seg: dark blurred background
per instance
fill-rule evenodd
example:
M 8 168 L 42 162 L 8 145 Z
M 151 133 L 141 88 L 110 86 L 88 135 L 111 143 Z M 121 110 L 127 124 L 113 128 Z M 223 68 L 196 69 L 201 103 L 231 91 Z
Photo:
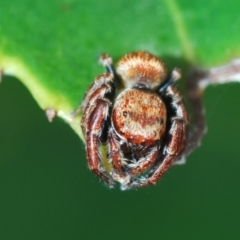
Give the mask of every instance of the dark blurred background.
M 87 168 L 84 147 L 77 135 L 61 119 L 55 119 L 53 123 L 48 122 L 45 115 L 22 84 L 12 77 L 4 77 L 0 87 L 0 239 L 129 239 L 205 239 L 240 239 L 240 229 L 239 225 L 240 217 L 240 179 L 239 175 L 240 167 L 240 109 L 240 84 L 231 84 L 207 88 L 204 97 L 208 127 L 208 132 L 205 136 L 201 146 L 189 157 L 186 165 L 173 167 L 156 186 L 143 189 L 123 192 L 118 189 L 108 190 Z

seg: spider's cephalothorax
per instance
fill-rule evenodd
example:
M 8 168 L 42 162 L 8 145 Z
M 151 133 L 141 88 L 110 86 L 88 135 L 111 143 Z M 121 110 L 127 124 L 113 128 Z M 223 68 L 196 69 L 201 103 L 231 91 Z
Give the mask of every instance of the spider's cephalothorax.
M 100 59 L 101 64 L 106 67 L 107 71 L 105 74 L 99 75 L 89 89 L 82 104 L 83 115 L 81 123 L 82 130 L 86 141 L 86 149 L 89 168 L 98 176 L 111 187 L 118 181 L 121 185 L 121 189 L 127 189 L 141 187 L 156 183 L 168 169 L 172 163 L 180 158 L 186 144 L 188 119 L 181 95 L 177 89 L 173 86 L 174 82 L 180 78 L 180 72 L 175 68 L 169 78 L 167 75 L 167 71 L 164 63 L 156 57 L 146 52 L 135 52 L 126 55 L 119 60 L 115 71 L 112 65 L 112 60 L 110 56 L 106 55 L 102 55 Z M 102 150 L 103 146 L 107 146 L 107 154 Z M 102 162 L 107 159 L 108 166 Z

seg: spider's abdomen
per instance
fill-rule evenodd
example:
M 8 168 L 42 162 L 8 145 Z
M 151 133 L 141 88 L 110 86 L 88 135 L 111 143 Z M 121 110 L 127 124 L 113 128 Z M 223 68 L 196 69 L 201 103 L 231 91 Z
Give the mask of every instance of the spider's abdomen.
M 116 71 L 120 78 L 125 88 L 130 88 L 138 84 L 144 84 L 148 88 L 154 90 L 161 84 L 163 83 L 167 75 L 167 69 L 164 63 L 160 59 L 149 53 L 143 52 L 133 52 L 126 55 L 120 59 L 117 65 Z
M 144 90 L 138 89 L 129 89 L 122 92 L 116 99 L 112 113 L 112 123 L 114 128 L 119 136 L 124 138 L 128 141 L 135 144 L 145 144 L 149 145 L 153 144 L 164 136 L 166 129 L 166 119 L 167 113 L 165 105 L 162 99 L 156 94 L 152 92 Z

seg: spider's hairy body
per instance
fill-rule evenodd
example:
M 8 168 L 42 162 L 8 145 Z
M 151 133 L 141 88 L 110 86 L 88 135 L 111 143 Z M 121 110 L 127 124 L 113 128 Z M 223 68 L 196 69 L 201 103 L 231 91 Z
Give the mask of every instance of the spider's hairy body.
M 101 62 L 106 68 L 107 72 L 97 77 L 89 89 L 82 104 L 83 114 L 81 125 L 84 136 L 85 135 L 88 164 L 91 170 L 111 187 L 118 181 L 121 185 L 121 189 L 127 189 L 141 187 L 156 183 L 168 169 L 171 165 L 182 153 L 186 144 L 188 119 L 187 113 L 184 106 L 181 94 L 172 84 L 180 77 L 179 71 L 174 70 L 170 79 L 167 79 L 167 72 L 165 64 L 158 58 L 146 52 L 136 52 L 125 55 L 121 58 L 118 63 L 115 71 L 112 65 L 112 59 L 107 55 L 102 55 Z M 106 144 L 108 149 L 107 157 L 111 168 L 110 172 L 105 171 L 102 161 L 104 157 L 99 150 L 100 144 Z M 116 93 L 120 85 L 123 88 L 117 96 Z

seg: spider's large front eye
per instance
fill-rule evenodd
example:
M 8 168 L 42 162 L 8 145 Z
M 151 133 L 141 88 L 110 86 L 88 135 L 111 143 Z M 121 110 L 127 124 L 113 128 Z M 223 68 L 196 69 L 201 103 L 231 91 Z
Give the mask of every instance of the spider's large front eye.
M 164 136 L 166 128 L 166 114 L 167 116 L 166 108 L 164 103 L 159 96 L 154 93 L 137 89 L 130 89 L 120 94 L 116 100 L 112 115 L 113 126 L 118 134 L 134 144 L 145 144 L 149 145 L 154 143 L 159 140 Z

